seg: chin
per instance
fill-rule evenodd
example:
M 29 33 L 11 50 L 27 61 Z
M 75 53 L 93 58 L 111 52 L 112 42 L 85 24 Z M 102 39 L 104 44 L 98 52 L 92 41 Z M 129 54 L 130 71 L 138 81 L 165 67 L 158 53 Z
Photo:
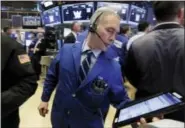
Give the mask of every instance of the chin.
M 102 51 L 106 52 L 107 51 L 107 47 L 103 47 L 105 48 L 102 48 Z

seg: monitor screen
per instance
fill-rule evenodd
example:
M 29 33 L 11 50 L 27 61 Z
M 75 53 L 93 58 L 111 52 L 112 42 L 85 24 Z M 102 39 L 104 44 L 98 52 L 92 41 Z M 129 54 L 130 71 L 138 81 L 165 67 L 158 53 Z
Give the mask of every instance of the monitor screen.
M 129 21 L 128 22 L 129 24 L 138 25 L 139 22 L 142 21 L 146 21 L 146 10 L 137 6 L 133 5 L 131 5 L 131 7 L 129 17 Z
M 127 23 L 129 8 L 129 5 L 127 4 L 116 3 L 108 2 L 98 2 L 97 4 L 97 8 L 104 7 L 109 7 L 113 9 L 120 15 L 121 19 L 121 23 Z
M 41 20 L 40 16 L 23 16 L 23 26 L 41 26 Z
M 53 8 L 52 8 L 43 12 L 42 15 L 43 24 L 46 26 L 51 26 L 59 24 L 61 24 L 61 19 L 59 7 L 58 6 Z
M 121 111 L 120 109 L 120 112 L 118 119 L 118 122 L 124 121 L 129 119 L 143 115 L 151 112 L 165 108 L 182 102 L 182 101 L 175 96 L 170 93 L 166 93 L 168 94 L 164 94 L 157 97 L 155 97 L 146 101 L 144 101 L 135 105 L 125 108 L 124 107 Z
M 62 5 L 62 9 L 61 9 L 63 17 L 63 23 L 71 23 L 75 21 L 82 22 L 89 22 L 90 19 L 94 11 L 94 3 L 92 2 L 88 2 L 84 3 L 79 3 L 66 5 Z
M 53 2 L 51 1 L 47 1 L 45 2 L 41 2 L 45 7 L 49 7 L 49 6 L 53 5 Z

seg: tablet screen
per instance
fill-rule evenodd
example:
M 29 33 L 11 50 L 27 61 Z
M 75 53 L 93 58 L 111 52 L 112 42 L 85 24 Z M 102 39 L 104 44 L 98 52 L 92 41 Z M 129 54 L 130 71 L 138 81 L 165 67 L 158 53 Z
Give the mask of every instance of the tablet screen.
M 178 98 L 170 93 L 166 93 L 168 94 L 159 95 L 161 96 L 155 97 L 153 98 L 139 103 L 135 105 L 133 105 L 129 107 L 121 109 L 120 112 L 118 119 L 118 122 L 124 121 L 135 117 L 141 116 L 141 115 L 149 113 L 154 111 L 159 110 L 163 108 L 168 107 L 172 105 L 174 105 L 181 102 L 181 100 L 177 99 L 181 97 L 178 97 Z

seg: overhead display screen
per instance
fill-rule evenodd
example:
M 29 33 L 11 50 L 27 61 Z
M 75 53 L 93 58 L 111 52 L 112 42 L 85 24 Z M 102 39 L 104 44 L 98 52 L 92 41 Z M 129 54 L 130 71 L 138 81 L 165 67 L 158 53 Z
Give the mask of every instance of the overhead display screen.
M 61 8 L 63 19 L 63 23 L 71 23 L 75 21 L 82 22 L 89 22 L 90 19 L 94 11 L 94 3 L 92 2 L 87 2 L 85 3 L 80 3 L 65 5 L 63 5 L 61 6 L 62 10 Z
M 97 4 L 97 8 L 104 7 L 109 7 L 113 9 L 120 15 L 121 19 L 121 23 L 127 23 L 128 16 L 129 10 L 129 4 L 114 3 L 110 2 L 98 2 Z
M 51 26 L 59 24 L 61 24 L 61 17 L 59 7 L 58 6 L 53 8 L 52 8 L 43 12 L 42 16 L 43 24 L 46 26 Z
M 146 21 L 146 10 L 137 6 L 131 5 L 131 7 L 129 17 L 129 21 L 128 22 L 129 24 L 138 25 L 139 22 L 142 21 Z
M 40 16 L 23 16 L 23 26 L 41 26 L 41 20 Z

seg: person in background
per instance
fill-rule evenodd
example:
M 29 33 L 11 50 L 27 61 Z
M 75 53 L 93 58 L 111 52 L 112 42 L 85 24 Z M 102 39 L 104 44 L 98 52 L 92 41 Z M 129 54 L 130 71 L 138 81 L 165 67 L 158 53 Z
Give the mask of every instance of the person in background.
M 72 32 L 68 35 L 65 37 L 64 42 L 65 43 L 75 43 L 77 38 L 78 33 L 81 32 L 81 24 L 77 22 L 73 22 L 71 26 L 71 28 Z
M 32 60 L 33 67 L 36 72 L 37 76 L 38 81 L 39 80 L 41 72 L 41 66 L 40 64 L 41 56 L 44 56 L 46 51 L 46 44 L 43 39 L 44 39 L 44 37 L 43 33 L 38 33 L 37 35 L 37 39 L 38 39 L 33 49 L 33 53 Z
M 16 30 L 16 41 L 21 44 L 24 45 L 23 43 L 23 39 L 22 41 L 20 30 Z
M 13 30 L 9 27 L 4 27 L 3 30 L 4 33 L 11 37 L 12 31 Z
M 116 39 L 124 43 L 124 44 L 128 43 L 129 38 L 131 33 L 131 29 L 129 25 L 127 24 L 123 24 L 125 25 L 121 25 L 119 34 L 116 36 Z
M 120 51 L 119 54 L 119 61 L 121 65 L 125 62 L 124 61 L 123 59 L 126 54 L 126 46 L 128 42 L 129 38 L 131 34 L 131 29 L 129 25 L 127 24 L 123 24 L 125 25 L 121 25 L 119 34 L 116 36 L 116 40 L 120 41 L 121 43 L 122 41 L 121 49 L 118 51 Z M 122 52 L 123 51 L 125 52 Z
M 87 26 L 86 25 L 82 23 L 81 25 L 81 29 L 80 33 L 81 33 L 87 30 Z
M 153 29 L 154 30 L 139 39 L 134 41 L 129 49 L 127 57 L 125 62 L 126 62 L 124 69 L 125 74 L 128 79 L 132 85 L 134 85 L 137 89 L 136 95 L 136 99 L 139 99 L 169 90 L 173 90 L 178 92 L 182 95 L 185 95 L 185 86 L 184 71 L 185 67 L 184 54 L 184 27 L 182 26 L 184 19 L 184 1 L 154 1 L 153 4 L 154 13 L 158 23 Z M 185 122 L 184 121 L 184 110 L 180 111 L 166 115 L 165 117 Z
M 147 33 L 148 33 L 149 29 L 149 23 L 144 21 L 142 23 L 141 21 L 138 25 L 138 33 L 129 39 L 129 40 L 126 46 L 127 51 L 128 51 L 133 42 L 137 39 L 143 36 Z
M 30 32 L 30 40 L 32 40 L 31 44 L 28 46 L 28 55 L 32 58 L 35 45 L 37 43 L 38 39 L 36 36 L 37 35 L 33 32 Z
M 4 34 L 1 34 L 1 82 L 1 128 L 18 128 L 19 126 L 20 119 L 19 118 L 19 107 L 32 96 L 35 92 L 37 87 L 36 76 L 36 75 L 32 67 L 29 57 L 26 53 L 21 44 L 12 39 L 6 34 L 2 33 Z

